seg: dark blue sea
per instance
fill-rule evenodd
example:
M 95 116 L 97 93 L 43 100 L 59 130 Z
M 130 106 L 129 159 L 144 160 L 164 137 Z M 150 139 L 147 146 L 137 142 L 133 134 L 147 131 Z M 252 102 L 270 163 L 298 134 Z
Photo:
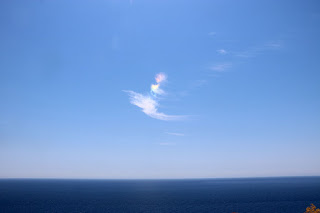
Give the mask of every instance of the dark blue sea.
M 166 212 L 175 213 L 198 212 L 223 213 L 227 212 L 252 213 L 303 213 L 307 207 L 312 203 L 320 208 L 320 177 L 293 177 L 289 178 L 254 178 L 232 179 L 199 179 L 177 180 L 76 180 L 42 179 L 0 179 L 0 212 L 10 213 L 23 212 L 37 213 L 42 212 L 70 213 L 101 212 Z

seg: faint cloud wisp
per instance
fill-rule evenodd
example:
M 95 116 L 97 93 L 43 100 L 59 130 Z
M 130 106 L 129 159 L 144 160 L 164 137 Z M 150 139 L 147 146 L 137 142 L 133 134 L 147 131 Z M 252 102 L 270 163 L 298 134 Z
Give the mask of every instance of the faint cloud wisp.
M 217 64 L 209 68 L 211 70 L 218 72 L 223 72 L 230 68 L 231 66 L 231 64 L 229 63 L 220 63 L 222 64 Z
M 142 113 L 143 112 L 150 117 L 157 119 L 166 121 L 175 120 L 180 120 L 184 118 L 185 116 L 168 115 L 164 113 L 158 111 L 159 103 L 156 95 L 160 95 L 164 94 L 164 90 L 160 89 L 160 84 L 165 81 L 166 81 L 167 77 L 164 73 L 158 73 L 155 78 L 157 83 L 158 84 L 152 84 L 151 87 L 151 92 L 150 90 L 151 95 L 145 95 L 129 90 L 124 90 L 124 92 L 128 93 L 128 94 L 130 98 L 130 103 L 142 109 Z
M 220 54 L 223 55 L 227 54 L 227 51 L 224 49 L 220 49 L 216 51 Z
M 282 48 L 282 45 L 280 41 L 272 41 L 267 43 L 266 43 L 263 45 L 252 47 L 244 51 L 237 52 L 233 52 L 233 55 L 237 57 L 246 58 L 252 58 L 257 56 L 265 52 L 265 51 L 272 50 L 278 50 Z
M 166 132 L 166 133 L 166 134 L 176 136 L 186 136 L 182 133 L 168 132 Z

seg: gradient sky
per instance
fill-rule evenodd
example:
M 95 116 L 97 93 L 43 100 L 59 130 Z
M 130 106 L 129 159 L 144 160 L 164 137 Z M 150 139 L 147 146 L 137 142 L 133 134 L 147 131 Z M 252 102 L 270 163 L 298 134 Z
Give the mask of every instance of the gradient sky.
M 0 177 L 77 178 L 198 178 L 320 175 L 320 0 L 291 1 L 267 0 L 262 1 L 248 0 L 99 0 L 89 1 L 13 0 L 0 2 Z M 157 83 L 155 77 L 159 72 L 167 77 L 160 84 L 161 91 L 150 92 L 150 86 Z

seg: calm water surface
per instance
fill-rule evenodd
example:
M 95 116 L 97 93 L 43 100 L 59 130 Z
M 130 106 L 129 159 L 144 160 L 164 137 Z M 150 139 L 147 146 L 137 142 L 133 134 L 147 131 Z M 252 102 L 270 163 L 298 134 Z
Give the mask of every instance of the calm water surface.
M 72 180 L 26 179 L 0 179 L 0 212 L 30 212 L 34 213 L 43 212 L 149 212 L 176 212 L 180 213 L 191 212 L 211 212 L 222 213 L 226 212 L 261 213 L 303 213 L 306 207 L 313 203 L 320 208 L 320 177 L 299 177 L 294 178 L 259 178 L 237 179 L 201 179 L 179 180 Z

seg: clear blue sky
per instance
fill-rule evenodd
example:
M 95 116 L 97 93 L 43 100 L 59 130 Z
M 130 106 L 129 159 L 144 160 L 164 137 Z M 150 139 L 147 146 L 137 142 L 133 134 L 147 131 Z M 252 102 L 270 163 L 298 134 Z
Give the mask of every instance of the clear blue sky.
M 248 0 L 241 1 L 235 0 L 136 0 L 54 1 L 48 0 L 36 1 L 14 0 L 0 2 L 0 177 L 105 178 L 186 178 L 320 175 L 320 4 L 318 0 L 290 1 L 266 0 L 262 1 Z M 163 77 L 157 84 L 155 78 L 158 73 Z M 151 84 L 158 87 L 150 92 Z

